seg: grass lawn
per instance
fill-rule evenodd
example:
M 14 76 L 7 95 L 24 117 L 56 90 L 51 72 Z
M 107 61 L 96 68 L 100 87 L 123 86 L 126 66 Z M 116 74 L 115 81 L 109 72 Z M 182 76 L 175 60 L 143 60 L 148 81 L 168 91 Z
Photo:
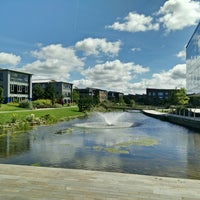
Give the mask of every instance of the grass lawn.
M 16 103 L 13 103 L 9 104 L 1 104 L 0 111 L 9 111 L 24 110 L 28 110 L 24 108 L 20 108 L 17 103 L 15 104 Z
M 82 116 L 86 115 L 83 113 L 78 111 L 78 107 L 66 107 L 51 109 L 45 109 L 39 110 L 41 109 L 35 110 L 30 110 L 19 108 L 20 107 L 11 106 L 11 110 L 8 110 L 8 107 L 5 109 L 4 105 L 1 106 L 0 111 L 9 111 L 10 112 L 3 113 L 0 112 L 0 124 L 10 123 L 13 117 L 14 114 L 18 120 L 22 120 L 27 116 L 34 113 L 35 117 L 40 117 L 48 114 L 53 116 L 57 118 L 58 122 L 60 120 L 65 120 L 76 117 Z

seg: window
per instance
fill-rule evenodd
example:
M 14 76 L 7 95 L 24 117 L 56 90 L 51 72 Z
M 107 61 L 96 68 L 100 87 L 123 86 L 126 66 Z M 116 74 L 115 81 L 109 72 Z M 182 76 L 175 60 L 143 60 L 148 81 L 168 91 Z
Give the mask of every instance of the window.
M 10 86 L 10 92 L 13 93 L 14 91 L 14 85 L 12 83 Z
M 22 91 L 22 87 L 23 86 L 19 85 L 17 87 L 17 92 L 21 93 Z

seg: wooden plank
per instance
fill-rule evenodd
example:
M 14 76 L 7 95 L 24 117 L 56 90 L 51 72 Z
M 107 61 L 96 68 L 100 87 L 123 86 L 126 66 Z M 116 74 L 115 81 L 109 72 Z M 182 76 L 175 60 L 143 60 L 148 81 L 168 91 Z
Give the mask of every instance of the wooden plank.
M 108 200 L 117 199 L 130 200 L 134 199 L 143 200 L 151 199 L 155 200 L 160 199 L 164 200 L 191 199 L 200 199 L 200 180 L 181 179 L 173 178 L 127 174 L 104 172 L 80 170 L 41 167 L 9 165 L 0 164 L 0 198 L 5 200 L 12 199 L 22 200 L 25 199 L 34 199 L 32 200 L 46 199 L 50 200 L 65 199 L 69 200 L 76 199 L 88 200 L 93 199 L 103 199 Z

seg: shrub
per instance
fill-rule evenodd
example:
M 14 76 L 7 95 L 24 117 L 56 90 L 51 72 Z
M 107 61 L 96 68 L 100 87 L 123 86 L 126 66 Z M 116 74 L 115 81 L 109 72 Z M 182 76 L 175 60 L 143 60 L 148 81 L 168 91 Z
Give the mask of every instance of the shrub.
M 40 118 L 43 119 L 45 121 L 46 121 L 47 124 L 51 124 L 57 122 L 57 120 L 55 116 L 48 114 L 45 115 Z
M 11 123 L 16 123 L 17 121 L 17 114 L 15 113 L 13 113 L 11 119 Z
M 26 121 L 30 122 L 34 122 L 35 120 L 35 115 L 33 114 L 29 114 L 31 115 L 26 116 Z
M 30 128 L 30 126 L 28 122 L 19 122 L 21 123 L 17 123 L 14 128 L 16 130 L 29 130 Z
M 19 107 L 24 108 L 32 108 L 32 103 L 28 100 L 26 99 L 24 100 L 19 103 Z
M 47 99 L 39 99 L 34 101 L 33 100 L 32 104 L 34 108 L 47 108 L 52 107 L 52 105 L 51 100 Z

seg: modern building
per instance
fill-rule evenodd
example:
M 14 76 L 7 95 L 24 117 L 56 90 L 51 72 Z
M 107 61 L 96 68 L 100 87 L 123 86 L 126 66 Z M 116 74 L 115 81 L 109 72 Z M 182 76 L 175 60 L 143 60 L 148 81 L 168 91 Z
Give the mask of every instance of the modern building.
M 123 99 L 124 93 L 112 91 L 109 91 L 108 94 L 108 99 L 109 101 L 118 102 L 122 99 Z
M 87 96 L 94 98 L 95 98 L 100 102 L 106 101 L 107 99 L 107 91 L 105 90 L 94 88 L 87 88 L 83 89 L 77 89 L 78 93 L 79 91 L 80 98 L 85 97 L 89 97 Z
M 146 96 L 147 100 L 146 103 L 152 105 L 160 105 L 168 102 L 169 98 L 170 98 L 170 94 L 177 91 L 177 89 L 159 89 L 151 88 L 147 88 L 146 91 Z
M 59 98 L 62 99 L 63 103 L 71 103 L 72 101 L 73 84 L 72 83 L 64 82 L 58 82 L 54 80 L 33 80 L 33 88 L 38 84 L 40 84 L 44 90 L 46 88 L 48 84 L 52 84 L 56 91 L 56 95 L 58 99 Z
M 196 94 L 200 93 L 200 23 L 199 23 L 195 30 L 186 47 L 186 86 L 187 94 Z
M 17 101 L 19 102 L 26 99 L 31 100 L 32 100 L 32 74 L 22 72 L 6 69 L 0 69 L 0 87 L 2 87 L 4 92 L 5 102 L 6 103 Z

